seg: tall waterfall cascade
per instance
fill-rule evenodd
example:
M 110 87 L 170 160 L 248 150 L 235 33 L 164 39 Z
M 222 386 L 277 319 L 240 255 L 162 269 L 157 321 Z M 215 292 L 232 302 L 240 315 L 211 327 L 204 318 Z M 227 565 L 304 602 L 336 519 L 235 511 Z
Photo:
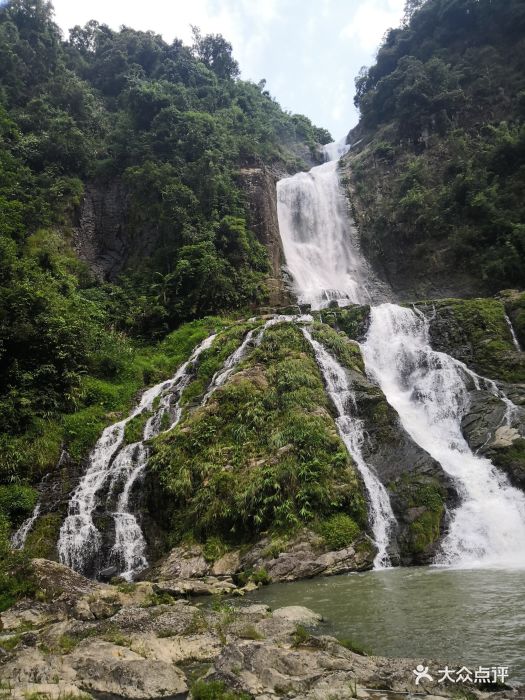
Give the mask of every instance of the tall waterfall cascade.
M 525 494 L 510 485 L 505 475 L 496 469 L 487 458 L 473 454 L 461 431 L 461 421 L 469 406 L 467 382 L 471 374 L 462 363 L 446 354 L 432 350 L 429 341 L 428 320 L 411 310 L 391 304 L 384 304 L 371 310 L 371 322 L 366 341 L 362 347 L 367 369 L 377 381 L 389 402 L 397 411 L 403 426 L 410 436 L 434 458 L 453 479 L 462 501 L 455 511 L 436 563 L 463 566 L 525 566 Z
M 298 300 L 320 310 L 334 300 L 340 305 L 371 303 L 371 323 L 362 350 L 367 373 L 381 388 L 387 400 L 396 411 L 404 428 L 414 441 L 434 458 L 455 483 L 461 502 L 451 516 L 451 521 L 435 563 L 462 567 L 485 566 L 525 566 L 525 495 L 510 485 L 508 479 L 487 459 L 473 453 L 462 434 L 461 422 L 469 406 L 469 380 L 478 390 L 482 384 L 506 405 L 504 421 L 510 426 L 517 409 L 491 380 L 480 377 L 449 355 L 432 350 L 429 342 L 428 323 L 422 315 L 392 303 L 386 287 L 373 275 L 360 249 L 356 230 L 351 222 L 339 183 L 337 159 L 345 153 L 340 142 L 325 147 L 327 163 L 277 182 L 278 214 L 281 237 L 287 265 Z M 359 441 L 359 422 L 345 411 L 341 399 L 347 390 L 344 375 L 322 348 L 313 344 L 314 349 L 325 378 L 326 385 L 338 412 L 338 426 L 346 445 L 359 465 Z M 386 489 L 381 490 L 381 506 L 374 502 L 374 487 L 368 485 L 372 526 L 380 543 L 388 537 L 389 505 Z M 513 334 L 516 350 L 521 349 Z M 369 470 L 371 476 L 379 482 L 373 471 Z M 366 472 L 361 469 L 364 482 Z
M 342 306 L 352 303 L 362 304 L 383 301 L 389 297 L 386 286 L 377 279 L 359 249 L 357 231 L 349 216 L 348 205 L 339 185 L 338 168 L 338 158 L 346 151 L 346 147 L 341 142 L 326 146 L 324 151 L 327 162 L 310 170 L 281 180 L 277 184 L 277 209 L 280 233 L 288 270 L 292 278 L 293 290 L 297 296 L 299 303 L 310 304 L 314 310 L 328 306 L 333 300 Z
M 328 393 L 336 409 L 337 414 L 336 423 L 340 435 L 361 476 L 368 494 L 370 515 L 370 525 L 377 551 L 374 561 L 374 568 L 385 568 L 391 564 L 388 551 L 391 530 L 395 522 L 395 518 L 386 489 L 377 476 L 365 461 L 362 450 L 362 446 L 365 439 L 363 422 L 355 417 L 356 400 L 345 370 L 337 361 L 319 342 L 314 339 L 308 329 L 303 328 L 303 334 L 313 348 L 318 365 L 324 378 Z
M 61 528 L 58 545 L 59 558 L 61 562 L 82 573 L 94 574 L 100 566 L 115 566 L 121 577 L 130 580 L 149 565 L 146 556 L 147 545 L 142 529 L 132 507 L 133 490 L 144 475 L 151 452 L 147 440 L 175 427 L 182 418 L 181 396 L 194 376 L 196 366 L 203 352 L 209 349 L 217 336 L 213 334 L 200 343 L 171 379 L 160 383 L 144 392 L 138 404 L 128 417 L 106 428 L 90 454 L 87 469 L 71 496 L 67 516 Z M 201 402 L 202 406 L 206 404 L 214 392 L 225 383 L 249 351 L 259 345 L 267 328 L 282 322 L 311 323 L 314 319 L 309 315 L 276 315 L 255 329 L 248 331 L 238 348 L 227 357 L 221 369 L 212 378 Z M 114 524 L 113 544 L 105 561 L 100 560 L 103 544 L 102 534 L 94 523 L 98 512 L 110 515 Z M 125 427 L 132 419 L 142 415 L 146 418 L 141 441 L 125 444 Z M 13 546 L 21 547 L 29 531 L 40 514 L 40 504 L 14 535 Z
M 505 405 L 503 422 L 512 427 L 518 409 L 492 380 L 477 375 L 462 363 L 430 347 L 428 320 L 419 312 L 390 303 L 392 295 L 372 271 L 360 249 L 357 232 L 350 219 L 347 204 L 339 184 L 338 159 L 348 151 L 344 141 L 325 146 L 326 163 L 281 181 L 277 185 L 279 227 L 289 272 L 299 301 L 319 310 L 329 305 L 372 304 L 368 334 L 361 348 L 367 373 L 380 387 L 413 441 L 433 457 L 454 482 L 462 502 L 454 511 L 436 563 L 451 566 L 525 566 L 525 494 L 511 486 L 506 477 L 485 458 L 473 453 L 462 434 L 461 423 L 470 405 L 469 387 L 488 390 Z M 105 566 L 115 566 L 119 575 L 130 580 L 148 566 L 146 541 L 134 503 L 134 493 L 145 474 L 151 452 L 149 440 L 178 425 L 182 417 L 182 394 L 195 376 L 202 353 L 210 348 L 217 337 L 213 334 L 199 344 L 171 378 L 146 390 L 129 416 L 105 428 L 89 456 L 87 468 L 70 498 L 68 513 L 59 532 L 58 553 L 61 562 L 88 575 Z M 261 343 L 266 329 L 278 323 L 296 323 L 311 347 L 335 410 L 337 430 L 360 474 L 368 495 L 370 530 L 377 548 L 374 568 L 390 566 L 389 546 L 396 524 L 387 489 L 364 456 L 365 430 L 358 414 L 356 399 L 347 371 L 324 346 L 315 339 L 308 327 L 315 321 L 310 314 L 296 315 L 275 315 L 250 330 L 210 380 L 200 405 L 204 406 L 237 369 L 249 352 Z M 41 512 L 40 502 L 13 537 L 13 546 L 20 548 Z M 126 428 L 132 419 L 142 417 L 142 435 L 137 441 L 127 445 Z M 103 534 L 96 525 L 99 516 L 112 519 L 113 529 Z

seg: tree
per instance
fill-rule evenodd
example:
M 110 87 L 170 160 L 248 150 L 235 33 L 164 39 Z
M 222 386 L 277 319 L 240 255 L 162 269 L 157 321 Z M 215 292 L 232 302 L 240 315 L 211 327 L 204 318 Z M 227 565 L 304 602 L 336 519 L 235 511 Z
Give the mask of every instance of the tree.
M 427 0 L 405 0 L 404 13 L 402 22 L 404 26 L 408 26 L 413 15 L 424 5 Z
M 202 36 L 200 30 L 196 27 L 192 25 L 193 39 L 194 39 L 193 48 L 194 53 L 200 61 L 201 61 L 221 79 L 233 79 L 239 77 L 240 71 L 237 62 L 233 59 L 232 52 L 232 45 L 228 42 L 219 34 Z

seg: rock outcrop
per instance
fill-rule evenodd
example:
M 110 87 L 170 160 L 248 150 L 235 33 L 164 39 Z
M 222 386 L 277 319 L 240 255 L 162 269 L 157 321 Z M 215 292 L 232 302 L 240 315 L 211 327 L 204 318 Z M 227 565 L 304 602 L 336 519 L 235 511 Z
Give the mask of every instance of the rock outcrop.
M 269 293 L 268 303 L 270 307 L 286 306 L 292 303 L 292 298 L 286 287 L 283 275 L 283 269 L 285 261 L 278 225 L 276 184 L 279 178 L 287 176 L 284 172 L 272 170 L 261 165 L 256 167 L 250 167 L 240 168 L 239 177 L 240 184 L 246 195 L 249 217 L 249 226 L 260 242 L 267 247 L 270 269 L 270 274 L 266 282 Z
M 80 620 L 57 600 L 39 603 L 33 608 L 21 603 L 1 616 L 5 628 L 0 633 L 2 698 L 24 700 L 29 696 L 57 700 L 64 697 L 148 700 L 155 698 L 189 698 L 192 689 L 202 697 L 217 697 L 212 692 L 231 690 L 229 697 L 248 697 L 260 700 L 283 697 L 315 700 L 376 697 L 370 687 L 387 692 L 410 693 L 415 691 L 413 668 L 422 660 L 392 659 L 364 656 L 353 652 L 336 639 L 323 634 L 321 615 L 301 606 L 282 607 L 271 613 L 266 605 L 239 602 L 212 609 L 183 601 L 161 602 L 143 597 L 143 584 L 100 588 L 76 599 L 90 605 L 109 589 L 121 602 L 119 609 L 106 619 Z M 434 681 L 424 681 L 423 692 L 438 697 L 452 697 L 457 691 L 454 685 L 438 684 Z M 30 611 L 35 622 L 12 627 L 13 619 Z M 481 696 L 476 687 L 467 686 L 473 696 Z M 507 690 L 506 698 L 518 697 L 518 692 Z
M 196 595 L 208 595 L 232 592 L 236 587 L 232 581 L 240 582 L 240 593 L 244 590 L 242 583 L 251 578 L 268 582 L 287 582 L 322 575 L 332 575 L 354 571 L 362 571 L 372 568 L 375 551 L 372 541 L 365 535 L 360 535 L 353 544 L 337 551 L 328 551 L 323 538 L 304 527 L 292 536 L 276 540 L 267 535 L 250 546 L 231 550 L 215 561 L 206 561 L 201 545 L 178 546 L 143 576 L 154 581 L 155 590 L 179 597 L 189 594 Z
M 80 207 L 77 225 L 74 230 L 73 245 L 80 259 L 86 262 L 97 279 L 101 281 L 114 280 L 122 270 L 130 254 L 130 236 L 128 224 L 128 198 L 123 184 L 119 181 L 112 181 L 108 184 L 94 183 L 86 183 L 84 198 Z M 145 240 L 141 240 L 140 245 L 142 250 L 148 247 Z

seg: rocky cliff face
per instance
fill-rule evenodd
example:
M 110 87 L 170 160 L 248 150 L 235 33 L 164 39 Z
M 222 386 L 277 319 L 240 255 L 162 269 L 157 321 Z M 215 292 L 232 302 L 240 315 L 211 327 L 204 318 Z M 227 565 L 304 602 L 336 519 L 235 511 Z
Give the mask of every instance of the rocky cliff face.
M 407 242 L 393 233 L 380 239 L 376 234 L 378 226 L 388 231 L 394 225 L 379 212 L 382 201 L 392 198 L 390 172 L 384 162 L 379 162 L 366 145 L 360 143 L 341 160 L 341 180 L 349 200 L 352 215 L 359 230 L 363 252 L 381 278 L 387 282 L 398 299 L 405 301 L 454 297 L 465 298 L 483 294 L 483 284 L 479 278 L 455 265 L 450 253 L 448 240 L 435 241 L 431 255 L 423 255 L 420 246 Z M 366 172 L 366 192 L 355 177 L 356 169 Z
M 88 183 L 85 188 L 85 194 L 79 212 L 77 225 L 74 229 L 73 245 L 80 258 L 85 261 L 96 278 L 101 281 L 114 280 L 123 269 L 130 254 L 130 236 L 127 222 L 128 204 L 125 188 L 118 180 L 106 184 Z
M 286 287 L 283 275 L 283 267 L 285 262 L 279 230 L 277 214 L 276 183 L 285 174 L 261 165 L 257 167 L 250 167 L 242 168 L 239 173 L 239 182 L 246 195 L 249 217 L 249 225 L 259 241 L 267 247 L 270 269 L 270 275 L 267 280 L 269 295 L 268 302 L 270 307 L 288 306 L 293 300 Z
M 78 212 L 76 224 L 74 228 L 73 245 L 80 258 L 87 263 L 94 276 L 101 281 L 114 281 L 127 265 L 148 256 L 155 246 L 155 228 L 134 232 L 129 220 L 129 197 L 123 184 L 117 180 L 106 184 L 92 182 L 86 185 L 84 198 Z M 266 282 L 269 294 L 268 303 L 270 307 L 288 306 L 292 302 L 283 274 L 284 260 L 277 217 L 276 182 L 288 174 L 281 168 L 272 168 L 259 164 L 240 168 L 238 180 L 240 188 L 245 194 L 249 226 L 257 238 L 267 248 L 270 272 Z

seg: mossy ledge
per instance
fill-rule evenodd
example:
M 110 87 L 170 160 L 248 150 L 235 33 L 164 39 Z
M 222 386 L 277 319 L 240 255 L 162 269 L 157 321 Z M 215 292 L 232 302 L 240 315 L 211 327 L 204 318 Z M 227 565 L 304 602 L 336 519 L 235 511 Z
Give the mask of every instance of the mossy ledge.
M 337 432 L 322 379 L 309 346 L 298 328 L 288 323 L 268 328 L 259 347 L 251 352 L 228 383 L 217 391 L 207 405 L 188 414 L 175 430 L 155 440 L 149 478 L 158 486 L 153 492 L 158 501 L 149 505 L 150 513 L 161 513 L 160 524 L 169 531 L 172 545 L 191 538 L 204 543 L 208 538 L 220 538 L 234 545 L 249 542 L 269 530 L 288 533 L 306 524 L 318 523 L 339 513 L 346 513 L 356 524 L 356 536 L 366 527 L 366 506 L 362 485 L 350 458 Z M 316 329 L 337 344 L 342 339 L 327 326 Z

